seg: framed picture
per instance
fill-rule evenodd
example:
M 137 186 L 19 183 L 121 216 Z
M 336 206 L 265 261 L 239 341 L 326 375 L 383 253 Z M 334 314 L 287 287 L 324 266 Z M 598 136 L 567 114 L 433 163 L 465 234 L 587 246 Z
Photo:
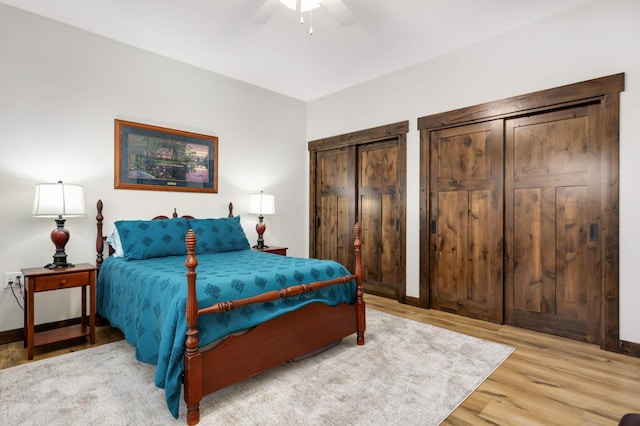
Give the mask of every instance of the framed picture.
M 218 137 L 119 120 L 115 119 L 115 149 L 114 188 L 119 189 L 127 189 L 196 192 L 217 193 L 217 168 Z

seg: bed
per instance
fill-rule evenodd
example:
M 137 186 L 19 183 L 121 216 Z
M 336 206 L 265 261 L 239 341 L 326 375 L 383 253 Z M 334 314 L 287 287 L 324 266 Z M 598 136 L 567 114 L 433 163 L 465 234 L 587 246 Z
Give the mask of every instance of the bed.
M 97 204 L 96 263 L 98 267 L 97 292 L 98 315 L 123 331 L 126 339 L 135 347 L 138 360 L 156 365 L 155 381 L 157 386 L 164 388 L 168 409 L 176 419 L 182 390 L 187 408 L 187 424 L 199 423 L 199 405 L 203 396 L 283 363 L 326 347 L 357 332 L 357 345 L 364 345 L 365 307 L 361 283 L 360 228 L 356 222 L 354 247 L 356 255 L 355 275 L 334 261 L 282 256 L 251 250 L 231 203 L 226 218 L 198 219 L 187 215 L 179 217 L 175 209 L 172 217 L 158 216 L 148 221 L 117 221 L 109 236 L 103 234 L 103 204 L 100 199 Z M 104 256 L 105 244 L 108 248 L 108 257 Z

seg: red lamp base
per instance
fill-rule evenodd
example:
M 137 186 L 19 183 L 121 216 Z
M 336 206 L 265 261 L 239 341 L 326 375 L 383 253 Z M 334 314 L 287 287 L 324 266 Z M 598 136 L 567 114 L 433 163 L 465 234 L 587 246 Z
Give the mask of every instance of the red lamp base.
M 58 268 L 71 267 L 75 266 L 67 261 L 67 255 L 65 251 L 65 247 L 69 239 L 70 235 L 68 230 L 64 228 L 65 220 L 60 217 L 55 220 L 58 227 L 51 232 L 51 239 L 56 248 L 56 251 L 53 257 L 53 262 L 46 265 L 45 268 L 54 269 Z
M 257 248 L 260 249 L 265 248 L 269 248 L 264 243 L 263 235 L 266 229 L 266 225 L 263 221 L 263 216 L 259 216 L 259 221 L 256 225 L 256 230 L 258 234 L 258 236 L 257 245 L 253 246 L 253 248 Z

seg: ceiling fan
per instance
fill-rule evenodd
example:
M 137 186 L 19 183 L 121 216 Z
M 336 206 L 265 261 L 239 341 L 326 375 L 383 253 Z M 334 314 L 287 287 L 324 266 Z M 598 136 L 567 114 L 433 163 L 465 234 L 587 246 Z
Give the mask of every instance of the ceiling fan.
M 283 5 L 302 14 L 304 12 L 311 11 L 320 6 L 324 7 L 340 24 L 346 27 L 354 24 L 359 18 L 344 4 L 343 0 L 267 0 L 254 16 L 253 21 L 258 24 L 262 24 L 268 21 L 279 6 Z

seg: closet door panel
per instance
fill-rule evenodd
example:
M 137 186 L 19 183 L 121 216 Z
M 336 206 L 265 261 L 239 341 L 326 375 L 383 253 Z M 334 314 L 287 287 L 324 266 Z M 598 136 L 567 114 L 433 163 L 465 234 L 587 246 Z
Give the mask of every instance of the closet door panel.
M 382 270 L 380 262 L 380 256 L 384 242 L 379 221 L 382 209 L 379 196 L 360 196 L 360 204 L 361 210 L 360 217 L 362 233 L 364 237 L 362 251 L 362 255 L 363 281 L 367 281 L 370 285 L 376 282 L 380 282 L 382 278 Z
M 514 305 L 521 309 L 540 312 L 555 305 L 553 292 L 545 291 L 549 286 L 549 282 L 553 280 L 555 275 L 555 254 L 552 247 L 545 247 L 543 243 L 545 239 L 544 235 L 553 236 L 555 231 L 553 221 L 548 220 L 552 215 L 554 204 L 553 194 L 538 188 L 527 188 L 514 191 L 514 205 L 516 209 L 514 216 L 513 230 L 514 240 L 514 278 L 519 284 L 514 291 Z
M 403 151 L 397 140 L 393 140 L 364 144 L 358 147 L 358 183 L 359 215 L 362 227 L 363 243 L 363 286 L 366 292 L 397 299 L 402 294 L 399 284 L 403 280 L 399 274 L 404 274 L 404 259 L 402 219 L 404 215 L 404 166 Z
M 437 267 L 434 272 L 437 284 L 434 288 L 434 295 L 432 307 L 454 311 L 458 309 L 459 293 L 464 294 L 466 288 L 467 276 L 466 248 L 468 244 L 467 225 L 467 211 L 468 195 L 467 191 L 444 191 L 438 193 L 437 200 L 439 206 L 445 207 L 438 210 L 437 214 L 435 239 L 434 243 Z
M 473 301 L 482 306 L 489 303 L 488 296 L 491 292 L 490 284 L 500 277 L 491 276 L 494 272 L 490 260 L 490 243 L 493 237 L 488 233 L 495 228 L 490 222 L 492 211 L 492 195 L 490 190 L 476 190 L 469 192 L 468 233 L 469 238 L 468 247 L 469 269 L 468 285 L 464 297 L 468 300 Z
M 335 260 L 345 265 L 353 265 L 355 261 L 353 250 L 353 225 L 355 221 L 355 175 L 352 164 L 355 160 L 355 149 L 349 147 L 318 152 L 316 162 L 316 199 L 314 204 L 315 230 L 315 256 L 322 259 L 330 259 Z
M 505 316 L 507 323 L 522 327 L 599 344 L 601 293 L 600 251 L 602 247 L 597 237 L 598 222 L 601 209 L 600 183 L 598 182 L 600 157 L 598 142 L 598 105 L 572 106 L 572 107 L 506 121 L 505 218 L 507 257 L 505 279 Z
M 430 306 L 436 308 L 495 322 L 501 322 L 503 318 L 503 158 L 502 120 L 468 125 L 432 132 L 430 136 L 431 182 L 431 225 L 430 244 L 433 251 L 430 267 Z
M 326 242 L 319 248 L 318 257 L 324 259 L 348 259 L 350 250 L 353 251 L 347 239 L 350 224 L 349 217 L 349 210 L 352 197 L 346 196 L 332 195 L 334 196 L 325 196 L 321 198 L 319 206 L 320 207 L 319 220 L 318 234 L 320 240 Z
M 556 216 L 556 232 L 557 238 L 556 261 L 556 274 L 557 286 L 556 293 L 557 313 L 566 317 L 577 319 L 588 319 L 588 314 L 586 301 L 588 297 L 587 288 L 584 284 L 591 278 L 586 275 L 589 269 L 587 252 L 582 249 L 587 246 L 588 233 L 587 204 L 587 187 L 564 187 L 558 188 L 557 193 L 558 206 L 563 206 L 557 209 Z

